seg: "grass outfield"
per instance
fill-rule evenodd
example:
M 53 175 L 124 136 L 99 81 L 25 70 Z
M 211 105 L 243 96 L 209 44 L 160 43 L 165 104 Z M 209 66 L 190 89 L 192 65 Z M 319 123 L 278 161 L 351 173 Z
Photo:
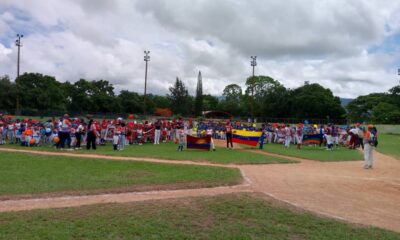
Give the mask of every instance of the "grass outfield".
M 282 155 L 287 156 L 291 156 L 305 159 L 321 161 L 327 162 L 334 161 L 348 161 L 363 160 L 363 156 L 362 153 L 356 150 L 351 150 L 345 147 L 341 147 L 332 151 L 327 151 L 325 147 L 320 148 L 318 145 L 317 147 L 311 146 L 302 146 L 302 150 L 297 150 L 296 145 L 292 145 L 289 149 L 284 148 L 283 144 L 268 144 L 264 146 L 264 150 L 268 152 Z
M 400 135 L 388 134 L 380 134 L 379 136 L 378 134 L 378 139 L 379 143 L 377 148 L 375 149 L 378 151 L 384 154 L 386 154 L 394 157 L 398 159 L 400 159 Z
M 180 160 L 203 161 L 214 163 L 225 164 L 235 163 L 236 164 L 257 164 L 280 163 L 294 163 L 294 161 L 283 158 L 242 151 L 229 150 L 225 148 L 219 148 L 218 146 L 216 151 L 209 151 L 190 149 L 191 150 L 186 149 L 182 152 L 177 152 L 177 145 L 172 143 L 161 143 L 160 145 L 146 144 L 140 146 L 138 145 L 128 145 L 124 151 L 114 151 L 111 144 L 104 146 L 99 146 L 96 151 L 78 150 L 80 151 L 71 151 L 71 153 L 92 153 L 116 156 L 135 157 L 145 157 L 172 160 Z M 14 145 L 5 145 L 2 147 L 14 147 L 23 149 L 55 151 L 55 149 L 49 146 L 27 148 Z
M 376 125 L 377 129 L 380 134 L 400 134 L 400 125 Z
M 208 187 L 220 185 L 230 185 L 238 183 L 242 180 L 239 170 L 217 167 L 181 165 L 126 161 L 120 161 L 82 158 L 46 156 L 2 152 L 0 155 L 0 197 L 9 196 L 19 194 L 33 194 L 63 192 L 73 192 L 80 191 L 92 193 L 93 191 L 113 189 L 127 191 L 149 190 L 154 186 L 163 189 L 163 186 L 178 188 Z
M 121 204 L 109 204 L 95 205 L 73 208 L 39 210 L 11 213 L 0 213 L 0 239 L 133 239 L 280 239 L 313 239 L 317 240 L 326 239 L 378 239 L 382 240 L 399 239 L 400 234 L 393 232 L 371 227 L 363 227 L 315 216 L 310 214 L 287 209 L 273 202 L 266 201 L 257 195 L 245 194 L 231 194 L 213 197 L 193 198 L 141 202 Z

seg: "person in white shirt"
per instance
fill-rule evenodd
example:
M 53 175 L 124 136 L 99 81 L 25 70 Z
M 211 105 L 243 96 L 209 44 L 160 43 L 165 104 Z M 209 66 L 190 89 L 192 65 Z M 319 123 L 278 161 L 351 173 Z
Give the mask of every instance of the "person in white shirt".
M 15 136 L 15 130 L 14 132 L 15 127 L 13 123 L 10 121 L 7 126 L 7 137 L 9 141 L 10 144 L 14 144 Z
M 285 140 L 284 146 L 287 148 L 291 147 L 290 146 L 291 138 L 291 130 L 289 125 L 284 128 Z
M 207 135 L 211 137 L 211 147 L 214 152 L 216 150 L 215 147 L 213 139 L 213 130 L 210 126 L 208 129 L 207 127 L 206 134 Z

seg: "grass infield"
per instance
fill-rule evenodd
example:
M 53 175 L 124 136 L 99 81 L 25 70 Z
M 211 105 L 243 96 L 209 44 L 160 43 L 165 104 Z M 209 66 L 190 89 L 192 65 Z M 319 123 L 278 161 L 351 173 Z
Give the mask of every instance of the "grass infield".
M 282 157 L 268 156 L 260 154 L 237 150 L 231 150 L 217 146 L 216 151 L 208 151 L 192 149 L 186 149 L 182 152 L 177 152 L 177 145 L 172 143 L 161 143 L 160 145 L 146 144 L 140 146 L 138 145 L 128 145 L 124 151 L 114 151 L 111 144 L 104 146 L 98 146 L 97 151 L 92 150 L 88 151 L 84 149 L 76 151 L 70 151 L 70 153 L 91 153 L 115 156 L 136 157 L 144 157 L 171 160 L 181 160 L 202 161 L 221 164 L 257 164 L 280 163 L 293 163 L 296 161 L 289 160 Z M 47 151 L 59 151 L 49 146 L 27 148 L 9 144 L 2 147 L 11 147 L 21 149 L 25 149 Z
M 271 201 L 266 201 L 258 195 L 250 194 L 230 194 L 211 197 L 164 200 L 118 204 L 106 204 L 86 206 L 74 208 L 39 210 L 11 213 L 0 213 L 0 239 L 133 239 L 277 239 L 281 240 L 288 239 L 378 239 L 382 240 L 399 239 L 400 234 L 372 227 L 364 227 L 341 222 L 286 208 L 282 204 Z
M 113 189 L 118 192 L 125 191 L 143 191 L 159 189 L 210 187 L 220 185 L 231 185 L 239 183 L 241 179 L 240 171 L 236 169 L 231 169 L 220 167 L 181 165 L 141 162 L 94 159 L 67 157 L 43 156 L 26 154 L 1 152 L 0 157 L 0 199 L 19 194 L 33 194 L 56 193 L 58 192 L 80 194 L 99 192 L 113 192 Z
M 282 144 L 268 144 L 264 146 L 264 150 L 268 152 L 282 155 L 296 157 L 306 159 L 326 162 L 335 161 L 352 161 L 363 160 L 363 156 L 362 153 L 356 150 L 351 150 L 347 148 L 343 147 L 338 148 L 331 151 L 327 151 L 326 148 L 317 146 L 318 147 L 310 146 L 302 146 L 301 150 L 296 149 L 296 145 L 292 145 L 289 149 L 285 148 Z

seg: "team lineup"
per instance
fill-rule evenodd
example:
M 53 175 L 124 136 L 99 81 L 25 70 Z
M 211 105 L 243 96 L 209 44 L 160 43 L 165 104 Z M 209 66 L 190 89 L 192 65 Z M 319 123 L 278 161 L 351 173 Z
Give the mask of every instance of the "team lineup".
M 98 145 L 104 145 L 108 142 L 112 144 L 114 150 L 123 151 L 127 145 L 158 144 L 162 142 L 173 142 L 178 144 L 178 151 L 183 151 L 184 147 L 197 149 L 216 150 L 214 139 L 226 140 L 226 147 L 233 150 L 233 142 L 253 146 L 259 145 L 259 149 L 263 149 L 265 144 L 280 144 L 287 149 L 293 143 L 299 151 L 302 145 L 310 145 L 316 147 L 324 146 L 327 150 L 331 151 L 339 147 L 347 147 L 353 150 L 360 147 L 364 150 L 364 168 L 369 169 L 373 168 L 373 160 L 372 149 L 378 145 L 377 128 L 370 124 L 364 127 L 359 124 L 352 126 L 340 126 L 332 124 L 321 125 L 305 123 L 295 125 L 272 123 L 245 123 L 237 121 L 211 120 L 196 121 L 182 118 L 170 120 L 164 119 L 140 122 L 133 120 L 134 116 L 131 113 L 127 119 L 118 118 L 113 120 L 105 119 L 98 120 L 88 119 L 87 124 L 83 118 L 71 118 L 66 114 L 58 119 L 49 120 L 45 122 L 29 119 L 15 119 L 11 116 L 3 115 L 0 119 L 0 144 L 19 144 L 23 146 L 33 146 L 50 145 L 61 150 L 79 150 L 84 146 L 88 149 L 96 149 Z M 188 135 L 192 136 L 188 142 Z

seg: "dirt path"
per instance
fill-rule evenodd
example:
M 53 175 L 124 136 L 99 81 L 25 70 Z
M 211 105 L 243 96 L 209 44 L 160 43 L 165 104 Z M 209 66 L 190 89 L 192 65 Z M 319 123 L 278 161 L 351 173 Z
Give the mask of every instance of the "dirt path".
M 105 194 L 101 195 L 56 197 L 57 198 L 0 201 L 0 212 L 28 210 L 43 208 L 49 208 L 68 207 L 100 203 L 140 201 L 148 200 L 195 196 L 209 196 L 226 193 L 243 192 L 261 192 L 269 196 L 297 207 L 328 216 L 356 223 L 378 226 L 400 232 L 400 161 L 388 156 L 375 152 L 375 168 L 371 170 L 363 170 L 361 161 L 349 162 L 322 162 L 303 160 L 298 164 L 235 165 L 223 165 L 186 161 L 170 161 L 155 159 L 120 157 L 97 155 L 51 152 L 41 152 L 25 150 L 5 149 L 1 148 L 0 151 L 27 152 L 38 154 L 58 155 L 91 158 L 99 158 L 119 160 L 136 160 L 165 163 L 236 167 L 240 169 L 246 180 L 246 184 L 230 187 L 223 187 L 200 189 L 165 191 L 138 193 Z M 296 158 L 290 158 L 296 160 L 301 160 Z
M 363 163 L 359 161 L 351 162 L 329 162 L 303 161 L 299 164 L 280 164 L 257 166 L 246 165 L 239 167 L 245 172 L 252 183 L 252 187 L 257 191 L 262 192 L 269 196 L 296 206 L 318 213 L 352 222 L 377 226 L 393 230 L 400 231 L 400 161 L 375 152 L 375 167 L 372 171 L 361 168 Z

